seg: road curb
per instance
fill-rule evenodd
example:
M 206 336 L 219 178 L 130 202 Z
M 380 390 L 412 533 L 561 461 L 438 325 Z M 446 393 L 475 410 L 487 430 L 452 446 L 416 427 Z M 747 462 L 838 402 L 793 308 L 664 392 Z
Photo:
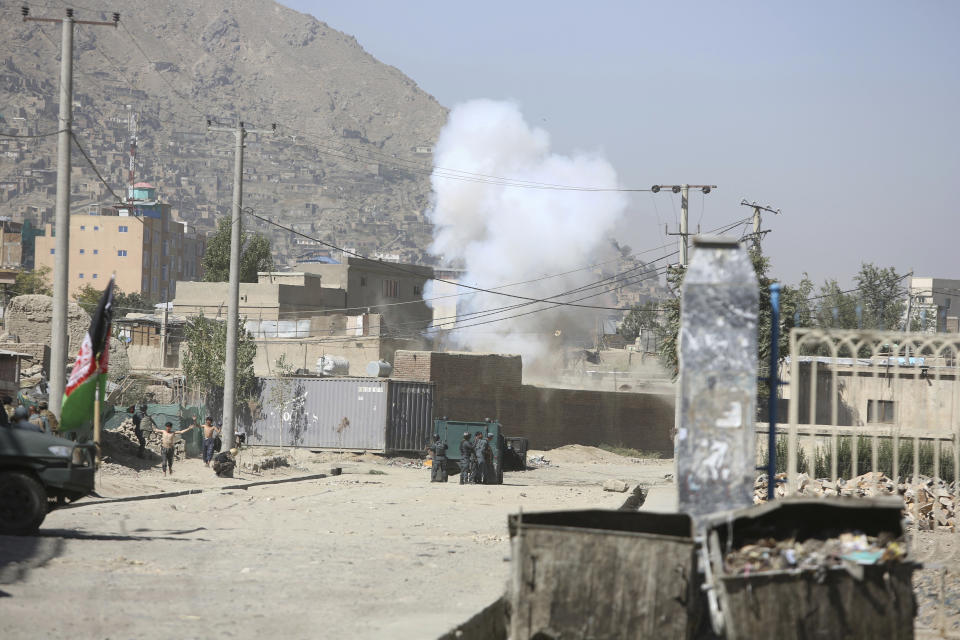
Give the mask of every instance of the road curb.
M 154 494 L 150 494 L 98 500 L 90 502 L 81 502 L 71 503 L 57 508 L 59 510 L 106 504 L 172 498 L 187 495 L 218 492 L 226 490 L 246 490 L 252 487 L 313 480 L 325 478 L 329 475 L 321 473 L 295 477 L 251 482 L 206 489 L 200 488 Z

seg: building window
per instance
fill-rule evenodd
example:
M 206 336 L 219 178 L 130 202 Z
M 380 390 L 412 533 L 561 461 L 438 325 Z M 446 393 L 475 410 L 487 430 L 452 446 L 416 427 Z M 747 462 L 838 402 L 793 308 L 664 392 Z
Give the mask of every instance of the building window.
M 80 250 L 79 248 L 79 252 L 82 256 L 82 254 L 85 254 L 85 249 L 81 248 Z
M 91 275 L 93 279 L 98 279 L 98 275 L 99 274 L 95 273 Z
M 84 273 L 79 273 L 78 276 L 79 279 L 83 279 L 84 277 Z
M 95 231 L 99 231 L 99 226 L 94 226 L 93 229 Z
M 422 289 L 421 285 L 414 285 L 413 288 L 413 293 L 416 297 L 417 296 L 422 294 Z
M 367 286 L 367 280 L 365 276 L 361 276 L 360 279 L 360 286 L 363 287 Z
M 894 401 L 882 400 L 868 400 L 867 411 L 867 423 L 894 423 Z
M 55 250 L 56 249 L 52 248 L 51 247 L 50 252 L 51 255 L 55 254 Z
M 94 249 L 93 252 L 94 255 L 98 255 L 98 249 Z
M 118 249 L 118 257 L 126 257 L 127 255 L 127 250 L 120 249 L 119 251 Z
M 399 297 L 399 280 L 393 280 L 383 279 L 383 296 L 389 298 L 394 298 Z
M 128 232 L 128 226 L 124 225 L 120 225 L 118 228 L 118 231 L 121 232 Z
M 81 231 L 85 230 L 85 225 L 81 225 L 80 228 Z

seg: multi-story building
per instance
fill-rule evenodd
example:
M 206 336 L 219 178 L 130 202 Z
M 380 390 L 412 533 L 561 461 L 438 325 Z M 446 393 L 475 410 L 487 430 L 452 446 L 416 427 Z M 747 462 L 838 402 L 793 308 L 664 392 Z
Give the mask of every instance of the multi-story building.
M 926 332 L 947 332 L 956 333 L 960 332 L 960 280 L 925 277 L 911 277 L 910 284 L 910 295 L 912 299 L 912 306 L 911 313 L 914 329 L 919 324 L 920 330 Z
M 176 280 L 200 280 L 202 276 L 202 260 L 206 247 L 205 237 L 191 230 L 187 224 L 172 218 L 169 205 L 158 201 L 155 187 L 146 183 L 137 183 L 130 191 L 131 204 L 102 207 L 88 213 L 71 215 L 70 226 L 69 287 L 71 294 L 88 284 L 103 287 L 112 273 L 116 273 L 116 286 L 127 294 L 137 292 L 156 302 L 171 301 L 176 295 Z M 54 228 L 47 223 L 46 235 L 36 237 L 35 265 L 53 268 L 56 260 Z

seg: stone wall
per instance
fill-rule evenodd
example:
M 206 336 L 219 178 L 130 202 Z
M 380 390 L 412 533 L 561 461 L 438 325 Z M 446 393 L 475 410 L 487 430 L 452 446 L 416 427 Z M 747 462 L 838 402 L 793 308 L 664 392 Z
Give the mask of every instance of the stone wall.
M 5 325 L 7 333 L 17 336 L 19 343 L 50 343 L 51 335 L 50 325 L 52 318 L 52 298 L 44 295 L 26 295 L 13 297 L 6 311 Z M 69 301 L 67 312 L 69 345 L 67 352 L 70 358 L 75 356 L 90 325 L 90 316 L 75 302 Z

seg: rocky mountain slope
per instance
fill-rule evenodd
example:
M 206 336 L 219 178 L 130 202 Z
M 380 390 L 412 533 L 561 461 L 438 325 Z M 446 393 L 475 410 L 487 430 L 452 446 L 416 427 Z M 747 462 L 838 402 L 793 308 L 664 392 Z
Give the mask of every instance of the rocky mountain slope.
M 251 128 L 279 124 L 276 134 L 247 137 L 244 204 L 303 233 L 368 253 L 396 254 L 406 260 L 420 260 L 432 232 L 422 213 L 427 203 L 432 144 L 446 118 L 446 110 L 397 69 L 381 63 L 363 50 L 356 40 L 307 15 L 263 0 L 229 0 L 197 3 L 186 0 L 87 0 L 74 10 L 77 20 L 109 20 L 114 9 L 122 15 L 119 29 L 78 25 L 75 34 L 74 108 L 75 129 L 82 144 L 115 192 L 124 195 L 132 114 L 138 117 L 137 179 L 154 183 L 178 216 L 205 231 L 214 228 L 216 217 L 228 213 L 231 201 L 234 135 L 206 131 L 207 118 L 228 126 L 242 119 Z M 0 41 L 4 42 L 0 73 L 0 132 L 30 135 L 56 130 L 61 29 L 55 24 L 23 23 L 18 2 L 0 0 Z M 0 215 L 52 222 L 56 137 L 37 138 L 0 138 Z M 113 199 L 75 150 L 72 204 L 75 211 Z M 251 225 L 270 234 L 279 263 L 290 261 L 316 248 L 303 238 L 253 221 Z M 31 7 L 31 15 L 60 18 L 67 3 L 49 2 Z

